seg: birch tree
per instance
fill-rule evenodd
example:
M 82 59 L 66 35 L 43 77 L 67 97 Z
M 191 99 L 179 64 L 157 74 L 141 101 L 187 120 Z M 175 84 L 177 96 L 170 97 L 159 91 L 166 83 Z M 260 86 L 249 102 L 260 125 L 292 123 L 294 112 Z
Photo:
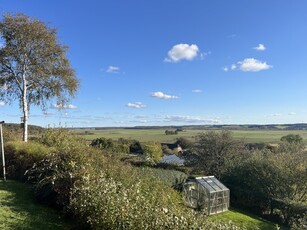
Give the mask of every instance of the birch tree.
M 22 14 L 5 15 L 0 23 L 0 55 L 0 93 L 1 99 L 10 102 L 15 100 L 19 100 L 20 108 L 23 114 L 24 129 L 23 132 L 23 140 L 26 142 L 28 138 L 28 123 L 30 106 L 39 106 L 44 110 L 47 108 L 46 103 L 50 100 L 55 99 L 59 107 L 64 107 L 65 103 L 74 95 L 79 85 L 78 80 L 75 75 L 75 71 L 71 67 L 69 60 L 66 57 L 67 47 L 59 43 L 57 39 L 57 31 L 39 20 L 31 18 Z

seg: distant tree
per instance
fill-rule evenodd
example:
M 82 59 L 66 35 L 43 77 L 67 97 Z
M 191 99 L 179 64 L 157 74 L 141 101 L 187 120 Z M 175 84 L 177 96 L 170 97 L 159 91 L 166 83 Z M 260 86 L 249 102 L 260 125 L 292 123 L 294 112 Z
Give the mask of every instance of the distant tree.
M 108 138 L 100 137 L 102 138 L 98 138 L 93 140 L 92 141 L 90 145 L 93 147 L 99 148 L 101 149 L 113 151 L 114 147 L 115 147 L 114 143 L 112 139 Z
M 301 152 L 305 149 L 305 145 L 303 141 L 303 138 L 299 135 L 290 134 L 285 136 L 284 135 L 281 139 L 281 142 L 278 147 L 277 150 L 277 152 L 282 152 L 291 153 L 293 154 Z
M 156 163 L 160 161 L 161 161 L 162 157 L 162 151 L 161 144 L 159 143 L 151 142 L 147 142 L 142 144 L 142 148 L 144 152 L 144 154 L 148 156 L 153 159 Z
M 165 133 L 167 135 L 177 135 L 178 134 L 177 130 L 174 131 L 170 130 L 166 130 Z
M 208 175 L 213 175 L 220 179 L 224 173 L 225 173 L 238 158 L 242 157 L 245 147 L 243 143 L 234 140 L 230 131 L 223 131 L 217 132 L 219 131 L 211 131 L 203 133 L 198 134 L 192 149 L 190 153 L 185 156 L 187 163 L 195 169 L 200 172 L 206 173 Z
M 56 97 L 58 107 L 63 108 L 69 97 L 74 96 L 79 84 L 75 76 L 75 73 L 66 57 L 67 47 L 58 43 L 56 30 L 47 26 L 45 23 L 22 14 L 5 15 L 0 23 L 0 36 L 3 43 L 0 49 L 0 89 L 0 96 L 8 101 L 19 100 L 20 107 L 23 113 L 24 130 L 23 131 L 23 140 L 26 142 L 28 138 L 28 120 L 30 105 L 41 106 L 43 110 L 46 108 L 46 101 Z
M 283 141 L 287 141 L 289 143 L 301 143 L 303 142 L 303 138 L 299 135 L 292 134 L 288 134 L 288 135 L 281 137 L 282 138 L 279 140 Z

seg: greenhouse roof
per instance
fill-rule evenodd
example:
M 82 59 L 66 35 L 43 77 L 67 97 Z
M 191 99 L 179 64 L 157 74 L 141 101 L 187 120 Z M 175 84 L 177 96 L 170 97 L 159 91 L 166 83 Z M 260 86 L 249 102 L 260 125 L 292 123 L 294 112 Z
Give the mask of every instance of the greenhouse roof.
M 213 176 L 208 176 L 204 177 L 196 177 L 195 180 L 202 185 L 205 189 L 211 193 L 223 191 L 228 191 L 229 189 L 225 186 L 217 179 Z

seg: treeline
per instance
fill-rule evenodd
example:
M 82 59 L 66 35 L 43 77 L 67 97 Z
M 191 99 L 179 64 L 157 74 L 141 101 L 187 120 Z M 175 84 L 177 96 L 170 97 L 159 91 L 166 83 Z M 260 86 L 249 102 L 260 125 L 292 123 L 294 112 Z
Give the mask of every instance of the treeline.
M 23 128 L 24 127 L 20 124 L 8 123 L 4 123 L 3 126 L 3 131 L 4 141 L 13 139 L 20 140 L 22 136 Z M 31 137 L 34 137 L 39 135 L 43 133 L 45 130 L 45 129 L 39 126 L 33 125 L 29 125 L 28 129 L 30 138 Z

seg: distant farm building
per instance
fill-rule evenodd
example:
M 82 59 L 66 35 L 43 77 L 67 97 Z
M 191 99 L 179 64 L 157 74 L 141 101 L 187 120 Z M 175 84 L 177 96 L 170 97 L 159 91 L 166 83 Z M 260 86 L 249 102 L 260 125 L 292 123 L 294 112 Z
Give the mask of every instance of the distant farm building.
M 218 180 L 213 176 L 208 176 L 204 177 L 197 177 L 186 180 L 188 181 L 184 185 L 183 184 L 187 207 L 188 206 L 192 208 L 203 211 L 206 215 L 210 215 L 228 211 L 230 199 L 230 190 L 225 186 Z

